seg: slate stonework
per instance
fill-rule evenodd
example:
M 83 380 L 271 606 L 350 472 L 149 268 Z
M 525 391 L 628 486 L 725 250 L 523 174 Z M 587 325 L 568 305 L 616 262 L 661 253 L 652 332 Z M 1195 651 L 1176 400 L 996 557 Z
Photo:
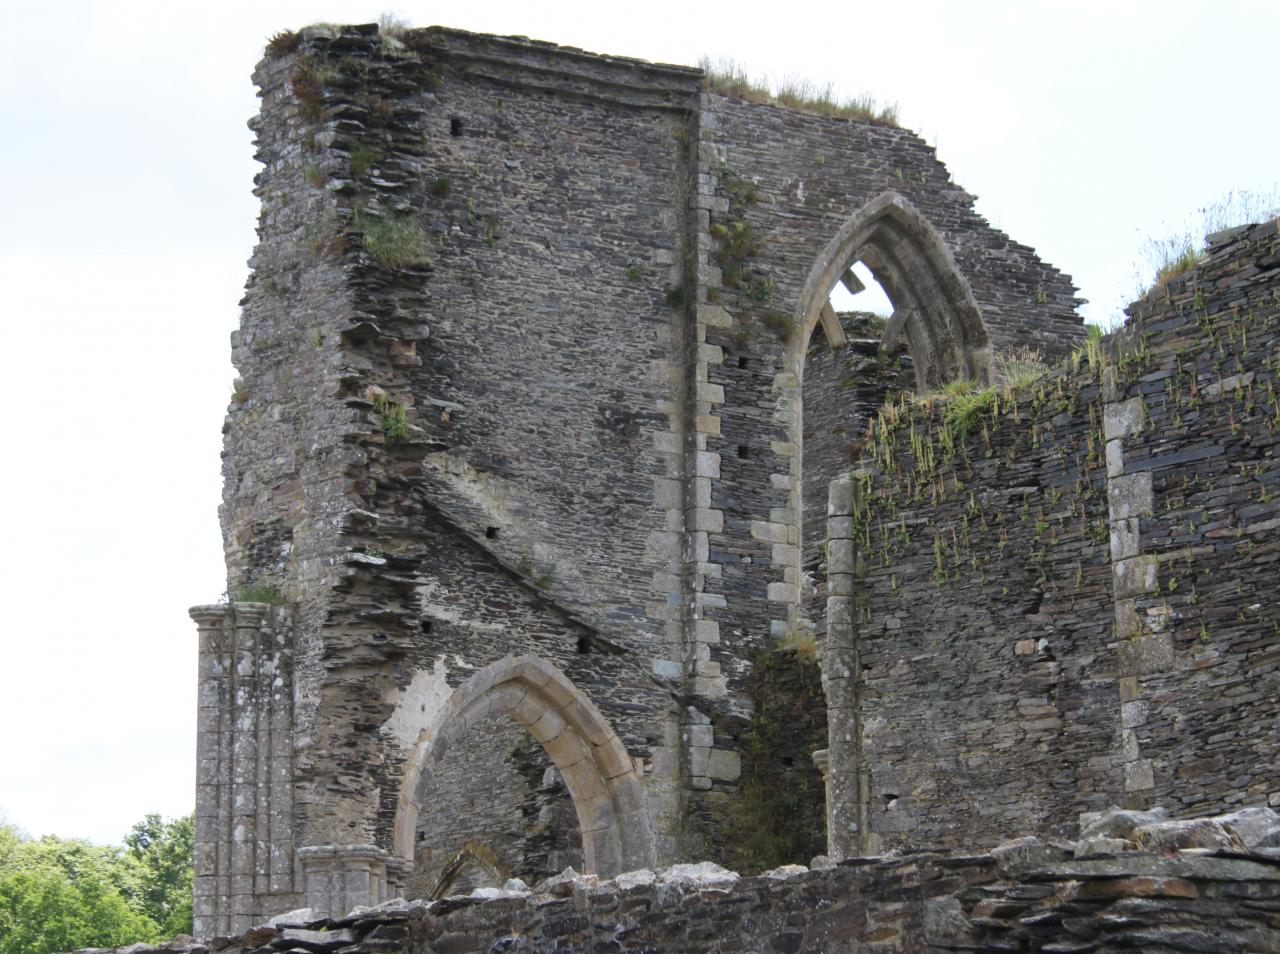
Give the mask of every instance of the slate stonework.
M 1277 551 L 1276 465 L 1280 247 L 1274 222 L 1212 236 L 1206 260 L 1130 306 L 1130 321 L 1115 337 L 1018 394 L 994 396 L 949 447 L 946 403 L 897 405 L 880 418 L 861 468 L 831 486 L 829 631 L 824 659 L 830 708 L 833 849 L 839 853 L 893 846 L 988 843 L 1020 833 L 1062 835 L 1078 813 L 1115 800 L 1140 808 L 1156 802 L 1190 814 L 1280 800 Z

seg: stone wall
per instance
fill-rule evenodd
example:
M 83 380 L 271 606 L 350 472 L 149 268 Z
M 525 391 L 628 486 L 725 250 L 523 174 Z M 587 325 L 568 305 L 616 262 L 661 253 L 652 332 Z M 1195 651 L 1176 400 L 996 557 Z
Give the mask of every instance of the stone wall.
M 694 486 L 709 511 L 693 534 L 692 597 L 698 630 L 710 637 L 693 650 L 709 680 L 695 684 L 696 710 L 716 726 L 715 749 L 740 750 L 747 723 L 745 688 L 753 652 L 796 628 L 814 627 L 804 616 L 802 518 L 805 356 L 831 289 L 858 259 L 868 264 L 897 307 L 881 342 L 890 350 L 905 340 L 919 387 L 932 387 L 951 377 L 988 375 L 992 352 L 1016 342 L 1038 344 L 1055 356 L 1069 350 L 1081 334 L 1070 280 L 974 214 L 971 197 L 948 180 L 945 168 L 922 140 L 907 131 L 867 121 L 838 120 L 704 93 L 699 99 L 697 134 L 697 248 L 694 262 L 701 296 L 694 314 L 696 340 L 706 342 L 707 359 L 694 369 L 697 420 L 696 451 L 708 466 L 705 487 Z M 733 796 L 733 782 L 712 778 L 710 793 Z M 852 420 L 873 409 L 846 405 L 841 410 Z M 692 808 L 693 817 L 714 817 L 714 811 Z M 811 458 L 820 473 L 834 465 Z M 714 831 L 694 832 L 715 841 Z
M 399 891 L 413 858 L 421 777 L 494 712 L 530 731 L 571 791 L 585 863 L 617 866 L 724 855 L 752 713 L 752 657 L 791 631 L 812 627 L 802 597 L 803 367 L 818 311 L 855 259 L 870 265 L 897 305 L 880 344 L 891 351 L 904 341 L 918 385 L 990 372 L 992 350 L 1027 340 L 1061 353 L 1080 336 L 1071 280 L 984 222 L 923 141 L 906 130 L 732 100 L 703 90 L 701 71 L 441 28 L 385 34 L 374 27 L 318 27 L 275 37 L 258 69 L 259 241 L 233 356 L 242 379 L 227 420 L 222 517 L 231 596 L 291 606 L 286 689 L 291 698 L 290 829 L 245 835 L 297 848 L 295 880 L 252 912 L 305 900 L 334 909 Z M 870 346 L 855 342 L 814 373 L 813 484 L 844 465 L 827 413 L 859 423 L 882 393 L 876 384 L 850 406 L 823 400 L 824 379 L 846 379 Z M 196 910 L 199 928 L 252 917 L 217 895 Z M 481 765 L 462 762 L 458 785 L 483 784 Z M 225 841 L 218 821 L 197 837 Z
M 1064 368 L 1017 394 L 984 392 L 930 405 L 897 404 L 879 416 L 870 452 L 854 475 L 833 484 L 829 528 L 830 592 L 825 669 L 831 708 L 832 836 L 836 853 L 919 844 L 986 844 L 1018 832 L 1061 834 L 1079 812 L 1116 800 L 1139 806 L 1158 800 L 1198 811 L 1280 800 L 1275 728 L 1280 723 L 1275 588 L 1276 339 L 1280 326 L 1276 224 L 1216 236 L 1206 262 L 1132 306 L 1130 323 L 1107 348 L 1085 348 Z
M 1191 814 L 1262 801 L 1280 806 L 1280 593 L 1275 585 L 1280 565 L 1280 464 L 1276 450 L 1280 440 L 1280 245 L 1275 222 L 1211 236 L 1208 259 L 1131 306 L 1120 360 L 1108 382 L 1105 426 L 1112 502 L 1112 540 L 1121 730 L 1119 755 L 1125 770 L 1125 789 L 1136 804 L 1157 802 Z
M 816 871 L 793 865 L 747 879 L 708 863 L 632 872 L 610 881 L 567 875 L 547 881 L 532 892 L 520 882 L 430 902 L 396 900 L 340 917 L 318 918 L 313 911 L 290 912 L 239 936 L 216 937 L 197 945 L 181 938 L 163 947 L 132 946 L 121 953 L 293 951 L 406 954 L 557 951 L 572 952 L 847 952 L 1042 951 L 1259 952 L 1280 950 L 1280 849 L 1259 845 L 1280 837 L 1276 814 L 1256 809 L 1220 819 L 1169 822 L 1157 813 L 1106 812 L 1085 821 L 1091 836 L 1075 844 L 1055 845 L 1024 837 L 977 856 L 923 850 L 885 858 L 858 858 Z

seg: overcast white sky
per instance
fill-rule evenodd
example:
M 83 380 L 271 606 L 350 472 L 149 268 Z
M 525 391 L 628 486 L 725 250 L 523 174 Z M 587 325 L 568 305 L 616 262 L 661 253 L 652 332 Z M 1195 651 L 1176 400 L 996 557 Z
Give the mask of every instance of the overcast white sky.
M 0 562 L 0 815 L 29 831 L 116 841 L 147 811 L 186 814 L 193 803 L 196 633 L 185 608 L 217 599 L 224 585 L 218 524 L 220 427 L 230 391 L 229 343 L 254 239 L 253 152 L 245 122 L 257 109 L 250 73 L 270 33 L 316 21 L 368 22 L 389 8 L 385 2 L 227 2 L 204 4 L 62 0 L 9 6 L 0 38 L 1 175 L 0 308 L 11 384 L 3 412 L 4 547 Z M 902 121 L 929 139 L 988 219 L 1076 278 L 1092 321 L 1109 323 L 1133 290 L 1142 239 L 1181 225 L 1185 215 L 1234 188 L 1271 190 L 1280 174 L 1280 132 L 1276 102 L 1280 5 L 1273 2 L 897 2 L 892 4 L 532 3 L 525 1 L 390 6 L 410 23 L 525 35 L 598 51 L 687 64 L 703 55 L 733 58 L 757 72 L 805 76 L 900 104 Z

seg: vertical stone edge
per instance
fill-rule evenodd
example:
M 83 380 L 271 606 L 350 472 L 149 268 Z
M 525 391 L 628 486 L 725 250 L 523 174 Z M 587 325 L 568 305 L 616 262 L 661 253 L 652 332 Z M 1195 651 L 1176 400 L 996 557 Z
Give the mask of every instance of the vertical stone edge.
M 1173 665 L 1172 640 L 1166 629 L 1170 609 L 1164 600 L 1151 601 L 1150 594 L 1159 592 L 1156 556 L 1142 554 L 1140 521 L 1155 514 L 1151 471 L 1125 473 L 1125 442 L 1141 434 L 1147 417 L 1142 396 L 1126 397 L 1117 367 L 1104 368 L 1103 392 L 1103 435 L 1105 448 L 1108 512 L 1117 662 L 1118 723 L 1116 733 L 1116 752 L 1121 774 L 1122 799 L 1135 808 L 1147 808 L 1155 791 L 1153 761 L 1142 756 L 1139 734 L 1146 721 L 1148 706 L 1141 698 L 1141 675 L 1170 670 Z
M 859 475 L 845 475 L 829 484 L 827 515 L 827 557 L 828 575 L 827 628 L 820 658 L 828 711 L 828 748 L 825 755 L 827 838 L 829 855 L 834 861 L 864 853 L 868 849 L 865 812 L 860 795 L 862 791 L 856 684 L 858 670 L 855 613 L 858 559 L 854 527 Z

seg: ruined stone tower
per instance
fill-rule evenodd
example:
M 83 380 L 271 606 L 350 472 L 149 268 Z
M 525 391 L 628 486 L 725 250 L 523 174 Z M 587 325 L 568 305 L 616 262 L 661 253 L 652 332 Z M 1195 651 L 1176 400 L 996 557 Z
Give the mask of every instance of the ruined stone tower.
M 230 602 L 194 608 L 201 651 L 196 880 L 197 934 L 225 932 L 304 904 L 333 913 L 407 890 L 422 896 L 511 874 L 532 878 L 568 865 L 600 872 L 726 855 L 753 716 L 753 658 L 779 641 L 823 630 L 826 483 L 847 470 L 886 391 L 933 388 L 953 378 L 991 379 L 994 356 L 1024 344 L 1056 358 L 1082 338 L 1070 279 L 985 222 L 921 138 L 896 126 L 739 101 L 705 90 L 700 70 L 595 55 L 538 42 L 434 28 L 394 37 L 359 26 L 281 35 L 258 68 L 259 241 L 233 351 L 239 377 L 225 428 L 223 526 Z M 828 297 L 863 262 L 895 305 L 885 326 L 835 315 Z M 778 770 L 816 775 L 807 750 Z

